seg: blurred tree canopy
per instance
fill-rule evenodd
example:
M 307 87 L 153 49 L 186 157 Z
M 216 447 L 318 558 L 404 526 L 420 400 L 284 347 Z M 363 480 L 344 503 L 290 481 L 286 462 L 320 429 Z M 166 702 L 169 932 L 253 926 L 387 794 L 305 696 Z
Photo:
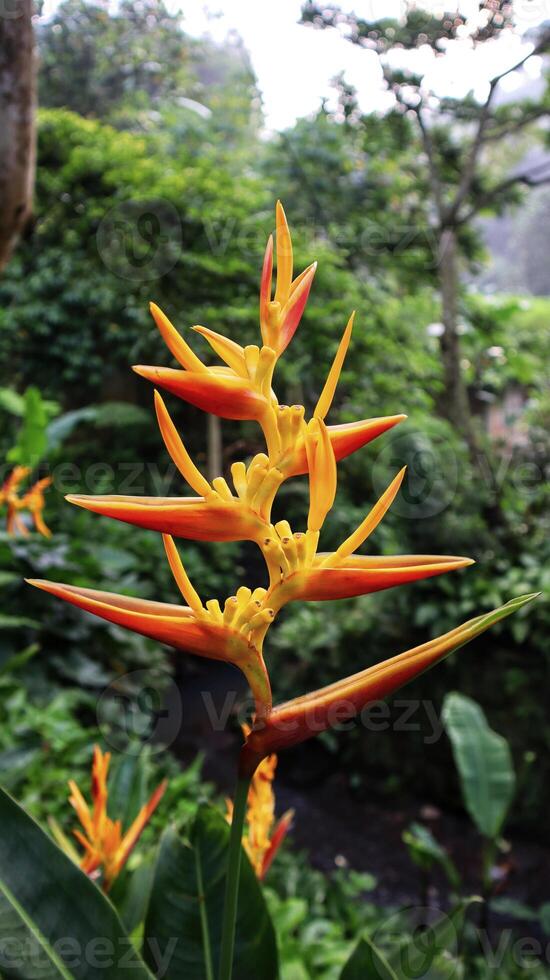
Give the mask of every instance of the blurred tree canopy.
M 503 172 L 493 155 L 495 148 L 550 113 L 550 92 L 547 87 L 541 99 L 521 98 L 498 105 L 497 97 L 502 79 L 523 68 L 529 60 L 550 51 L 550 28 L 543 26 L 536 34 L 535 40 L 514 64 L 498 72 L 488 82 L 485 98 L 479 101 L 472 91 L 463 98 L 443 97 L 429 80 L 429 69 L 417 72 L 406 60 L 406 53 L 429 47 L 434 61 L 445 57 L 450 45 L 468 37 L 464 54 L 494 43 L 515 25 L 513 3 L 481 2 L 473 28 L 461 12 L 448 10 L 435 14 L 408 4 L 402 20 L 387 18 L 370 21 L 331 5 L 319 5 L 313 0 L 308 0 L 302 10 L 302 21 L 319 29 L 342 29 L 348 41 L 378 55 L 388 93 L 394 97 L 390 115 L 405 115 L 414 129 L 418 152 L 423 152 L 429 222 L 436 244 L 437 267 L 443 326 L 440 342 L 445 379 L 445 396 L 439 408 L 466 438 L 474 456 L 477 446 L 467 391 L 462 374 L 459 323 L 460 262 L 471 242 L 473 220 L 480 212 L 497 211 L 517 199 L 518 189 L 550 181 L 550 163 L 546 159 L 540 167 L 519 168 L 515 173 Z M 344 114 L 350 118 L 353 106 L 348 101 Z M 368 116 L 360 121 L 365 127 L 371 123 Z

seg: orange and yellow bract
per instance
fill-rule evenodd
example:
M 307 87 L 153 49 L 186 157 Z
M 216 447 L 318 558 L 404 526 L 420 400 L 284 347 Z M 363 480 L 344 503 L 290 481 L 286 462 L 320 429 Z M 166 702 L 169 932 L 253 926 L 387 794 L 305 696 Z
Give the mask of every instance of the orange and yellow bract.
M 31 471 L 30 467 L 16 465 L 0 489 L 0 506 L 7 505 L 6 527 L 8 534 L 19 533 L 24 536 L 28 536 L 29 530 L 20 517 L 21 512 L 28 511 L 33 519 L 36 530 L 45 537 L 51 537 L 51 532 L 45 523 L 43 516 L 43 510 L 45 505 L 44 492 L 52 482 L 52 477 L 47 477 L 40 479 L 20 495 L 19 489 L 21 484 L 27 477 Z
M 174 605 L 45 581 L 31 583 L 105 619 L 187 652 L 233 663 L 244 672 L 256 701 L 255 723 L 244 750 L 243 767 L 249 773 L 277 748 L 291 745 L 333 724 L 334 710 L 344 699 L 348 716 L 371 701 L 388 694 L 492 624 L 491 616 L 481 617 L 440 638 L 328 687 L 273 709 L 269 677 L 263 654 L 265 637 L 275 618 L 288 602 L 339 599 L 370 593 L 464 568 L 472 559 L 457 556 L 417 555 L 376 556 L 357 553 L 385 515 L 399 489 L 405 472 L 400 471 L 360 524 L 333 553 L 319 552 L 319 538 L 337 490 L 337 463 L 407 418 L 403 414 L 335 425 L 325 424 L 352 336 L 355 315 L 350 316 L 311 418 L 307 420 L 304 406 L 280 404 L 273 389 L 274 369 L 297 329 L 312 286 L 316 264 L 294 277 L 291 235 L 281 203 L 276 204 L 276 280 L 274 296 L 272 286 L 274 242 L 269 237 L 260 284 L 260 330 L 262 344 L 245 346 L 200 325 L 193 330 L 207 341 L 222 363 L 206 366 L 156 304 L 151 306 L 152 316 L 178 367 L 136 366 L 138 374 L 194 406 L 224 418 L 257 421 L 265 436 L 265 450 L 248 461 L 234 462 L 230 468 L 232 487 L 222 474 L 209 483 L 193 462 L 158 391 L 154 395 L 160 433 L 174 464 L 196 495 L 187 497 L 71 496 L 67 499 L 84 509 L 162 533 L 170 567 L 186 604 Z M 269 573 L 269 587 L 242 587 L 222 602 L 214 598 L 203 603 L 185 572 L 173 537 L 210 541 L 250 540 L 260 548 Z M 287 520 L 271 521 L 274 498 L 285 479 L 308 473 L 310 502 L 306 529 L 294 531 Z M 499 619 L 533 597 L 526 597 L 497 611 Z M 320 711 L 320 727 L 308 723 L 312 709 Z
M 73 834 L 85 851 L 79 865 L 88 876 L 100 871 L 104 890 L 108 891 L 128 859 L 142 832 L 161 799 L 167 784 L 164 780 L 154 792 L 149 800 L 141 809 L 129 828 L 123 833 L 120 820 L 114 820 L 107 815 L 108 795 L 107 780 L 111 756 L 110 753 L 102 753 L 101 749 L 95 745 L 92 769 L 92 808 L 88 804 L 74 780 L 69 781 L 70 794 L 69 801 L 75 810 L 83 830 L 74 830 Z

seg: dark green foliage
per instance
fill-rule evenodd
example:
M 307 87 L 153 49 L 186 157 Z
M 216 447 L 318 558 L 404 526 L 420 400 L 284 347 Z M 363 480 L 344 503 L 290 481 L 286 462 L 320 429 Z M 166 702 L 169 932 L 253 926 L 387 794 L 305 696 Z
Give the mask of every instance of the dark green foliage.
M 166 948 L 174 936 L 178 939 L 165 976 L 170 980 L 203 980 L 206 976 L 200 906 L 204 902 L 215 972 L 219 956 L 229 828 L 221 814 L 212 807 L 201 807 L 189 830 L 188 840 L 183 840 L 172 826 L 165 831 L 160 846 L 144 930 L 144 954 L 151 967 L 155 964 L 150 952 L 155 946 Z M 278 978 L 277 949 L 273 927 L 259 883 L 247 858 L 243 854 L 236 934 L 234 980 L 245 980 L 256 975 L 269 980 Z
M 0 811 L 3 831 L 0 846 L 0 936 L 2 943 L 2 975 L 17 980 L 28 980 L 32 975 L 46 979 L 75 977 L 81 980 L 119 980 L 124 976 L 131 980 L 147 980 L 151 975 L 132 946 L 113 907 L 92 881 L 75 866 L 40 828 L 4 791 L 0 789 Z

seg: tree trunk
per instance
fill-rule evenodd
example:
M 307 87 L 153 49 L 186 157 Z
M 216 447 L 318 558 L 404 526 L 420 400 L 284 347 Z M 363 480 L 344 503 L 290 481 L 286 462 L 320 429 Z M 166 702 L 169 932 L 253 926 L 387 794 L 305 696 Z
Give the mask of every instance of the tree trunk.
M 32 0 L 0 0 L 0 250 L 0 271 L 3 269 L 20 234 L 29 220 L 31 214 L 35 159 L 35 62 L 32 20 L 33 5 Z
M 207 417 L 207 478 L 211 483 L 214 478 L 222 475 L 223 470 L 222 449 L 222 436 L 220 419 L 216 416 L 209 414 Z
M 442 320 L 444 329 L 440 339 L 440 346 L 443 365 L 445 389 L 440 401 L 442 413 L 466 439 L 471 450 L 475 450 L 468 394 L 462 377 L 460 361 L 460 340 L 458 332 L 458 279 L 456 239 L 454 230 L 448 228 L 442 230 L 439 241 L 439 264 L 438 268 L 442 306 Z

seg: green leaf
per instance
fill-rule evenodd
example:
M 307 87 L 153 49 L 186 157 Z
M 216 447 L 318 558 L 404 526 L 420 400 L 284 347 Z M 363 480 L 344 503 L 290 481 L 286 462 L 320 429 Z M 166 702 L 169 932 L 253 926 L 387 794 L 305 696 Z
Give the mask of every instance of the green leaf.
M 120 819 L 123 827 L 127 828 L 137 815 L 142 806 L 147 800 L 147 785 L 146 762 L 144 755 L 132 754 L 122 754 L 114 758 L 109 779 L 109 815 L 114 819 Z
M 131 934 L 144 922 L 152 886 L 154 871 L 154 863 L 153 856 L 144 859 L 131 873 L 121 874 L 114 884 L 111 896 L 126 930 Z
M 146 411 L 138 406 L 123 402 L 107 402 L 100 405 L 90 405 L 64 413 L 50 423 L 47 429 L 48 442 L 50 449 L 57 449 L 72 433 L 79 425 L 86 423 L 105 428 L 125 428 L 126 426 L 146 424 L 150 419 Z
M 547 902 L 540 906 L 538 913 L 540 922 L 545 935 L 550 936 L 550 902 Z
M 21 418 L 24 414 L 25 410 L 25 401 L 23 396 L 11 388 L 5 387 L 0 387 L 0 407 L 11 414 Z
M 44 401 L 38 388 L 31 386 L 26 389 L 24 396 L 24 408 L 23 423 L 19 431 L 16 444 L 9 452 L 7 458 L 11 461 L 25 465 L 36 466 L 46 452 L 47 444 L 46 429 L 48 422 L 48 403 Z
M 458 889 L 460 885 L 460 877 L 456 868 L 443 846 L 439 843 L 428 828 L 421 824 L 413 822 L 403 833 L 402 838 L 408 849 L 411 859 L 421 868 L 429 871 L 434 863 L 438 863 L 444 870 L 453 888 Z
M 77 426 L 84 422 L 93 422 L 96 416 L 96 406 L 87 406 L 82 408 L 73 410 L 62 414 L 55 419 L 48 425 L 47 432 L 48 444 L 51 449 L 57 449 L 72 433 Z
M 532 922 L 536 921 L 539 916 L 538 911 L 513 898 L 506 896 L 497 896 L 491 899 L 491 912 L 496 913 L 500 915 L 512 917 L 521 921 Z
M 465 806 L 480 832 L 490 839 L 495 839 L 500 832 L 513 798 L 515 787 L 515 775 L 509 746 L 505 738 L 491 729 L 480 706 L 474 700 L 453 691 L 445 697 L 442 718 L 452 745 L 455 762 L 460 776 Z
M 99 889 L 56 845 L 9 795 L 0 789 L 0 964 L 1 976 L 18 980 L 52 980 L 56 978 L 87 980 L 151 980 L 151 975 L 132 946 L 112 905 Z
M 40 649 L 39 644 L 34 643 L 10 657 L 0 664 L 0 675 L 12 674 L 18 670 L 37 654 Z
M 378 950 L 369 937 L 364 937 L 360 941 L 342 971 L 340 980 L 398 980 L 397 975 L 391 967 L 382 952 Z
M 156 949 L 170 953 L 164 980 L 205 980 L 205 971 L 199 906 L 200 892 L 197 881 L 197 861 L 200 865 L 215 973 L 219 957 L 229 834 L 229 826 L 220 813 L 212 807 L 202 806 L 198 811 L 187 841 L 183 841 L 173 828 L 168 828 L 162 838 L 144 932 L 144 957 L 152 965 L 152 951 Z M 240 884 L 233 980 L 249 980 L 253 977 L 260 977 L 264 980 L 276 980 L 278 973 L 278 960 L 275 936 L 262 891 L 247 857 L 243 854 Z
M 41 626 L 39 622 L 22 616 L 12 616 L 5 614 L 0 614 L 0 630 L 4 629 L 9 630 L 9 629 L 30 628 L 37 629 Z

